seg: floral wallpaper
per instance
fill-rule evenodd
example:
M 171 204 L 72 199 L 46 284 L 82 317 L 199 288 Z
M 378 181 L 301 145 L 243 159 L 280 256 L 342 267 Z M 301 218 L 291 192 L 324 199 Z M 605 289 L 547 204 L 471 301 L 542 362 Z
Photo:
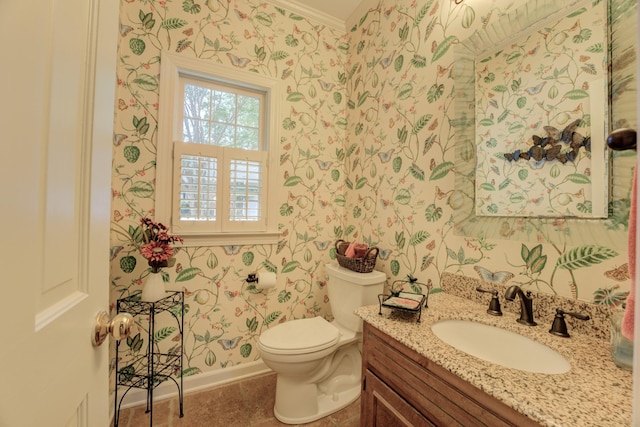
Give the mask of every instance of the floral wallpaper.
M 511 281 L 524 287 L 603 304 L 619 304 L 628 290 L 627 252 L 597 244 L 570 247 L 550 235 L 541 235 L 533 242 L 461 236 L 456 230 L 452 212 L 460 203 L 461 192 L 456 190 L 456 139 L 452 48 L 478 28 L 508 11 L 500 1 L 467 0 L 459 5 L 447 0 L 403 1 L 376 3 L 343 33 L 271 4 L 252 0 L 125 0 L 121 1 L 112 186 L 111 283 L 112 304 L 121 297 L 139 294 L 149 269 L 132 244 L 141 217 L 154 215 L 160 53 L 162 49 L 282 79 L 288 95 L 282 109 L 280 152 L 279 241 L 277 245 L 227 245 L 220 247 L 178 246 L 168 288 L 185 291 L 184 375 L 194 375 L 260 359 L 254 344 L 261 332 L 277 323 L 301 317 L 330 316 L 324 264 L 335 260 L 335 240 L 361 241 L 380 249 L 376 269 L 386 272 L 390 283 L 411 274 L 421 282 L 432 281 L 438 293 L 442 272 L 460 273 L 490 281 Z M 614 124 L 634 125 L 636 112 L 626 106 L 635 96 L 635 46 L 630 42 L 614 49 Z M 614 195 L 611 218 L 620 233 L 627 232 L 629 190 Z M 119 356 L 125 360 L 145 351 L 145 323 L 140 321 L 137 332 L 122 345 Z M 270 271 L 277 273 L 277 287 L 260 293 L 245 281 L 249 272 Z M 618 0 L 617 25 L 635 28 L 635 2 Z M 158 325 L 163 333 L 156 335 L 155 342 L 180 340 L 175 329 Z M 634 159 L 627 153 L 614 160 L 614 169 L 623 163 L 628 170 Z

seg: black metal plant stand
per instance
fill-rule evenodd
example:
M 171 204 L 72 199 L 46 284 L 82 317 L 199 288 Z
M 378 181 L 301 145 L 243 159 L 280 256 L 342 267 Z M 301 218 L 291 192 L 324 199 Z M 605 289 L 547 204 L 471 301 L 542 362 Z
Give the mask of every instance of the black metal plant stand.
M 134 316 L 147 316 L 149 320 L 148 331 L 148 345 L 147 352 L 134 360 L 125 367 L 120 368 L 118 354 L 120 342 L 116 340 L 116 350 L 115 365 L 116 379 L 114 403 L 114 427 L 118 427 L 119 419 L 119 414 L 123 399 L 132 388 L 147 389 L 146 412 L 150 414 L 150 426 L 153 426 L 153 395 L 155 387 L 167 380 L 172 380 L 178 389 L 180 417 L 183 417 L 183 380 L 182 376 L 183 366 L 184 298 L 184 293 L 180 291 L 169 291 L 164 298 L 154 302 L 148 302 L 140 301 L 138 296 L 133 296 L 117 300 L 116 308 L 117 313 L 126 312 Z M 155 332 L 155 319 L 156 315 L 163 312 L 169 312 L 177 322 L 180 336 L 180 345 L 165 353 L 159 352 L 154 342 Z M 118 386 L 127 387 L 118 401 Z M 179 382 L 174 378 L 176 373 L 180 375 Z

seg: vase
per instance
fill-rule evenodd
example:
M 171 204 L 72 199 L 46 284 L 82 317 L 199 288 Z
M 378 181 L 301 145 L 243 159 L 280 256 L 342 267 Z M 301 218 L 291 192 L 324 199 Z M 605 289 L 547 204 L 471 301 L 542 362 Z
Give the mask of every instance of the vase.
M 158 273 L 152 273 L 147 277 L 142 289 L 141 300 L 145 302 L 153 302 L 157 301 L 166 296 L 165 290 L 165 286 L 162 275 L 159 271 Z

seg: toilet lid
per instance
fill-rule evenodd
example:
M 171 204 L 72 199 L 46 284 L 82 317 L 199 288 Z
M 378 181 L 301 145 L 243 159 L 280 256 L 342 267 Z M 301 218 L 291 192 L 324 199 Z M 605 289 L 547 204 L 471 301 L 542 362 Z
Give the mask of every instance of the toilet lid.
M 267 351 L 277 354 L 300 354 L 316 352 L 330 347 L 338 342 L 340 337 L 340 333 L 338 329 L 321 317 L 313 317 L 315 318 L 300 319 L 289 321 L 278 325 L 266 331 L 260 335 L 259 342 L 260 346 Z

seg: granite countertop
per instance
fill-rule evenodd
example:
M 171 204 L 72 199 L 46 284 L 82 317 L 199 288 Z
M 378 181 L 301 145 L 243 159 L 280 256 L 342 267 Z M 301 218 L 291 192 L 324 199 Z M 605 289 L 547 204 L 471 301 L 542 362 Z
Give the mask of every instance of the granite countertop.
M 537 319 L 538 325 L 533 327 L 516 323 L 518 316 L 508 312 L 499 317 L 486 314 L 487 306 L 472 301 L 445 293 L 437 293 L 429 296 L 428 308 L 422 310 L 421 322 L 417 323 L 415 314 L 383 307 L 381 316 L 378 305 L 362 307 L 354 312 L 366 322 L 470 383 L 544 426 L 562 427 L 575 426 L 613 427 L 630 426 L 632 417 L 632 373 L 617 367 L 611 359 L 608 342 L 601 339 L 569 331 L 571 338 L 562 338 L 548 333 L 552 321 Z M 562 354 L 571 363 L 571 370 L 564 374 L 543 374 L 527 372 L 503 367 L 469 355 L 443 342 L 432 333 L 431 326 L 434 322 L 446 319 L 458 319 L 471 320 L 503 328 L 524 335 L 544 344 Z

